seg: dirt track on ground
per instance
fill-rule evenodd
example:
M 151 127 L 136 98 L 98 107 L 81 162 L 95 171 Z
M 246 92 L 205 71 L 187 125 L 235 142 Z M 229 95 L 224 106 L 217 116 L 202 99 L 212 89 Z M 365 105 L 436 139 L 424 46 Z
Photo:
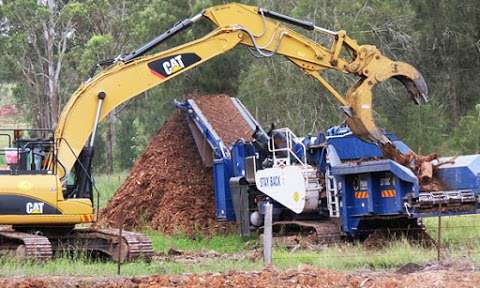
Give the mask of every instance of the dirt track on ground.
M 409 274 L 393 272 L 368 272 L 346 273 L 312 268 L 305 266 L 297 269 L 293 269 L 280 272 L 273 269 L 267 269 L 257 272 L 238 272 L 216 273 L 181 275 L 162 275 L 145 277 L 117 278 L 71 277 L 47 277 L 25 278 L 4 278 L 0 280 L 1 287 L 123 287 L 229 287 L 367 287 L 371 288 L 378 287 L 398 288 L 403 287 L 452 287 L 456 288 L 465 287 L 477 287 L 480 282 L 480 272 L 453 271 L 433 269 Z

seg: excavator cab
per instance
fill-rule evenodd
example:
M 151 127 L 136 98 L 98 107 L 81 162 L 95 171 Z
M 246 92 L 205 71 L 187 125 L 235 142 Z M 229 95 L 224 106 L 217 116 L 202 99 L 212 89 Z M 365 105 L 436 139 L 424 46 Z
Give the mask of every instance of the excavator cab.
M 47 129 L 6 129 L 1 130 L 0 137 L 8 144 L 4 148 L 0 150 L 0 154 L 4 165 L 0 165 L 0 174 L 9 175 L 55 175 L 57 167 L 62 167 L 55 155 L 54 131 Z M 63 199 L 81 198 L 90 199 L 93 204 L 92 185 L 90 178 L 90 166 L 86 165 L 85 157 L 86 153 L 82 152 L 79 157 L 72 170 L 66 176 L 63 192 Z
M 66 193 L 72 188 L 58 177 L 59 168 L 63 165 L 57 158 L 54 132 L 49 129 L 1 129 L 0 134 L 0 143 L 5 144 L 0 150 L 0 182 L 2 182 L 0 208 L 0 222 L 16 225 L 32 225 L 38 223 L 46 223 L 70 225 L 75 223 L 90 222 L 93 218 L 93 211 L 91 193 L 91 188 L 87 194 L 83 193 L 70 194 Z
M 54 174 L 55 165 L 50 165 L 55 157 L 53 131 L 45 129 L 3 129 L 0 134 L 0 138 L 3 138 L 3 142 L 7 144 L 0 152 L 4 165 L 0 166 L 0 174 L 23 175 Z

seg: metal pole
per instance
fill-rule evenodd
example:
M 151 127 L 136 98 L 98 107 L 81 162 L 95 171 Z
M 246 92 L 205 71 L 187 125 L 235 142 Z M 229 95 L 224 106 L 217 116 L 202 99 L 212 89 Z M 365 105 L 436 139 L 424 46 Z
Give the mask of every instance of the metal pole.
M 264 227 L 263 243 L 264 251 L 264 266 L 268 266 L 272 265 L 272 214 L 273 206 L 272 204 L 268 202 L 265 206 Z
M 117 275 L 121 276 L 121 266 L 122 258 L 121 260 L 122 254 L 122 234 L 123 230 L 124 218 L 122 214 L 122 220 L 119 228 L 118 239 L 118 250 L 117 269 Z
M 96 133 L 98 126 L 98 125 L 100 118 L 101 111 L 106 94 L 105 92 L 101 92 L 97 94 L 98 98 L 98 101 L 97 108 L 95 116 L 94 123 L 92 129 L 92 133 L 90 138 L 89 145 L 91 147 L 93 147 Z
M 441 258 L 441 202 L 439 205 L 439 209 L 437 229 L 438 229 L 437 234 L 437 261 L 440 262 Z

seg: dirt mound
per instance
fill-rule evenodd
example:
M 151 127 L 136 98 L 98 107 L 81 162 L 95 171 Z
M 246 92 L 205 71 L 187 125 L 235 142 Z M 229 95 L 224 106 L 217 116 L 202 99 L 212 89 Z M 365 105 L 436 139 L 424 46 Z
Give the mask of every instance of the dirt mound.
M 183 115 L 178 111 L 163 126 L 134 165 L 129 176 L 119 189 L 102 214 L 104 223 L 116 227 L 124 220 L 125 229 L 147 225 L 166 233 L 172 233 L 176 230 L 191 233 L 208 229 L 216 225 L 215 220 L 214 198 L 212 186 L 212 170 L 204 168 L 196 152 L 196 148 Z
M 103 212 L 100 224 L 117 227 L 124 220 L 124 227 L 129 229 L 148 225 L 164 233 L 170 234 L 180 232 L 192 235 L 197 233 L 208 234 L 233 228 L 231 224 L 220 223 L 215 220 L 215 204 L 213 187 L 212 170 L 204 166 L 199 155 L 185 118 L 181 112 L 176 112 L 164 125 L 153 138 L 144 152 L 135 163 L 129 176 L 116 193 Z M 230 144 L 242 137 L 247 138 L 251 133 L 250 128 L 238 120 L 240 116 L 227 96 L 220 96 L 194 97 L 198 105 L 203 111 L 205 116 L 217 130 L 221 137 L 225 137 L 225 144 Z

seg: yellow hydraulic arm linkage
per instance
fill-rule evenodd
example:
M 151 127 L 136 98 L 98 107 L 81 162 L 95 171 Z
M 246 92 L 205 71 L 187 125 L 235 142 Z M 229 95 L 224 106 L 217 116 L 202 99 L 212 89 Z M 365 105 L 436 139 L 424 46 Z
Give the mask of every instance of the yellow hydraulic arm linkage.
M 367 140 L 383 144 L 390 142 L 375 125 L 372 113 L 372 88 L 378 83 L 392 77 L 399 79 L 405 85 L 413 100 L 418 104 L 427 101 L 427 87 L 422 75 L 414 68 L 406 63 L 394 61 L 382 55 L 376 47 L 369 45 L 360 45 L 346 35 L 346 31 L 332 31 L 318 27 L 313 24 L 260 8 L 234 3 L 210 7 L 194 17 L 184 20 L 139 49 L 110 61 L 107 68 L 83 84 L 72 96 L 62 113 L 55 133 L 58 151 L 58 173 L 62 176 L 71 170 L 81 151 L 91 151 L 97 125 L 107 114 L 124 102 L 155 86 L 160 84 L 231 49 L 240 44 L 252 47 L 261 55 L 266 57 L 276 54 L 282 54 L 306 73 L 319 81 L 335 98 L 339 102 L 347 116 L 347 123 L 355 134 Z M 153 55 L 143 56 L 154 47 L 202 18 L 208 18 L 217 28 L 204 37 Z M 347 95 L 342 95 L 322 77 L 321 72 L 327 68 L 358 76 L 358 82 L 348 90 Z M 281 24 L 281 21 L 333 37 L 332 47 L 325 47 Z M 352 55 L 351 59 L 346 59 L 341 56 L 345 49 Z

